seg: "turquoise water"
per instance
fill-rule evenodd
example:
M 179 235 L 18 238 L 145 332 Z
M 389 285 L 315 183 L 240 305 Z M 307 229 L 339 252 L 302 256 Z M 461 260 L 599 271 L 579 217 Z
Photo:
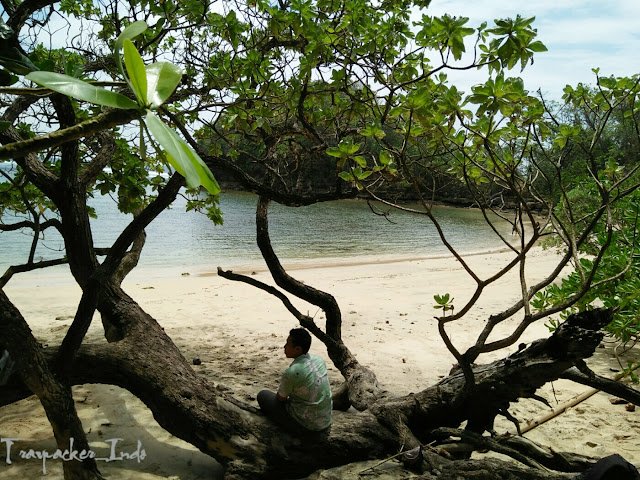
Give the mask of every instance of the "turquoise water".
M 285 207 L 274 203 L 270 206 L 270 232 L 274 249 L 283 260 L 334 258 L 343 259 L 361 256 L 432 256 L 446 253 L 433 226 L 426 217 L 392 210 L 387 219 L 373 214 L 364 200 L 343 200 L 296 208 Z M 184 200 L 180 197 L 172 208 L 162 213 L 147 229 L 147 241 L 140 262 L 141 267 L 197 267 L 214 270 L 218 265 L 224 268 L 253 264 L 262 259 L 255 243 L 255 214 L 256 196 L 248 193 L 229 192 L 222 195 L 221 206 L 224 216 L 224 225 L 216 226 L 200 213 L 184 211 Z M 439 207 L 435 211 L 451 243 L 462 251 L 478 251 L 502 246 L 477 210 Z M 108 247 L 131 218 L 117 212 L 112 198 L 99 196 L 90 202 L 96 209 L 99 217 L 91 222 L 97 247 Z M 24 233 L 0 232 L 0 270 L 26 260 L 31 237 Z M 63 243 L 56 231 L 47 233 L 36 254 L 37 259 L 57 258 L 62 255 Z M 504 222 L 499 229 L 510 235 L 510 226 Z M 6 223 L 17 220 L 4 217 Z

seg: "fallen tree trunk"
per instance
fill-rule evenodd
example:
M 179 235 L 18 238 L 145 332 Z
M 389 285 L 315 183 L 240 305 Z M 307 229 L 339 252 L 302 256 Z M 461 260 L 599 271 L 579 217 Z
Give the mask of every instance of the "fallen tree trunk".
M 457 426 L 467 419 L 467 429 L 479 433 L 492 430 L 495 417 L 499 414 L 508 415 L 509 404 L 521 398 L 535 398 L 535 391 L 545 383 L 555 380 L 565 371 L 592 354 L 604 336 L 600 329 L 611 321 L 611 310 L 594 310 L 573 315 L 555 331 L 551 337 L 534 342 L 529 346 L 504 359 L 485 365 L 475 366 L 473 370 L 476 382 L 474 387 L 465 392 L 465 380 L 462 372 L 456 373 L 419 393 L 402 398 L 377 404 L 373 407 L 374 413 L 380 421 L 403 437 L 403 443 L 410 446 L 429 441 L 429 432 L 435 428 L 445 426 Z
M 379 462 L 372 461 L 343 466 L 313 474 L 307 480 L 375 479 L 380 478 L 398 480 L 543 480 L 580 480 L 576 473 L 563 473 L 540 469 L 529 468 L 516 463 L 495 458 L 491 458 L 468 460 L 452 460 L 430 451 L 425 451 L 421 474 L 418 469 L 408 470 L 399 461 L 391 462 L 378 466 Z
M 160 425 L 174 435 L 192 444 L 224 465 L 229 478 L 298 478 L 314 471 L 372 458 L 382 458 L 397 452 L 402 444 L 406 448 L 431 439 L 431 431 L 438 427 L 459 425 L 466 419 L 471 430 L 490 429 L 496 415 L 505 411 L 509 403 L 523 397 L 531 397 L 539 386 L 554 379 L 577 362 L 591 355 L 602 337 L 599 328 L 608 322 L 610 311 L 588 312 L 572 317 L 548 339 L 541 340 L 505 359 L 475 368 L 476 386 L 473 390 L 465 389 L 463 374 L 458 372 L 417 394 L 395 399 L 381 398 L 364 413 L 336 412 L 331 433 L 310 441 L 285 434 L 259 414 L 255 407 L 230 397 L 207 380 L 196 374 L 163 329 L 132 300 L 118 295 L 100 305 L 128 321 L 120 323 L 126 328 L 124 339 L 115 343 L 81 346 L 71 371 L 70 381 L 75 384 L 100 383 L 117 385 L 130 391 L 147 405 Z M 47 353 L 53 360 L 55 351 Z

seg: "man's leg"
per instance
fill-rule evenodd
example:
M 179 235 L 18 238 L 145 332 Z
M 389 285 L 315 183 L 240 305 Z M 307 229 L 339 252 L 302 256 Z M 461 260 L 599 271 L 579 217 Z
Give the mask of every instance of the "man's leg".
M 286 410 L 286 403 L 278 399 L 276 394 L 269 390 L 263 390 L 258 393 L 257 398 L 261 411 L 269 418 L 282 427 L 293 433 L 298 433 L 302 428 L 288 413 Z

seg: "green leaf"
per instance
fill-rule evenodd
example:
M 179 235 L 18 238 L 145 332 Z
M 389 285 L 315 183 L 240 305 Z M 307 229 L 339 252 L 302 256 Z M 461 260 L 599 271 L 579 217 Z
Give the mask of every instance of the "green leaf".
M 138 51 L 130 39 L 125 39 L 123 44 L 124 48 L 124 54 L 125 64 L 130 82 L 130 84 L 138 100 L 139 104 L 146 105 L 147 97 L 147 81 L 145 65 Z
M 165 151 L 169 162 L 179 173 L 185 177 L 187 184 L 190 188 L 196 188 L 201 185 L 212 195 L 216 195 L 220 192 L 220 188 L 212 173 L 196 152 L 169 127 L 158 117 L 152 111 L 148 111 L 145 119 L 148 129 L 156 140 Z
M 335 147 L 329 147 L 326 149 L 326 153 L 331 156 L 338 158 L 341 158 L 345 156 L 345 155 L 339 148 Z
M 341 172 L 339 172 L 338 176 L 342 179 L 348 182 L 352 182 L 354 181 L 354 177 L 352 173 L 351 172 L 343 171 Z
M 364 136 L 367 137 L 373 137 L 379 139 L 381 139 L 385 137 L 385 132 L 381 128 L 374 125 L 370 125 L 363 128 L 360 133 Z
M 434 297 L 435 302 L 440 305 L 445 305 L 449 303 L 453 300 L 448 293 L 446 293 L 442 295 L 435 294 Z
M 136 21 L 127 26 L 121 33 L 117 38 L 114 44 L 114 51 L 117 55 L 122 48 L 125 40 L 131 40 L 136 37 L 143 33 L 147 28 L 146 22 L 142 21 Z
M 163 104 L 172 94 L 181 81 L 183 72 L 178 66 L 168 62 L 157 62 L 146 67 L 147 91 L 147 101 L 152 107 L 156 108 Z
M 359 166 L 363 168 L 366 167 L 367 163 L 365 158 L 363 156 L 359 155 L 358 155 L 353 158 L 353 159 Z
M 339 145 L 338 144 L 338 149 L 344 154 L 348 156 L 354 154 L 360 149 L 360 145 L 358 144 L 354 144 L 350 142 L 346 141 L 341 141 Z
M 540 41 L 536 41 L 529 44 L 528 47 L 531 51 L 536 52 L 544 52 L 548 50 L 546 46 Z
M 123 109 L 133 109 L 138 108 L 138 104 L 124 95 L 92 85 L 79 79 L 62 74 L 52 72 L 40 71 L 29 73 L 25 78 L 37 84 L 76 99 L 104 106 Z

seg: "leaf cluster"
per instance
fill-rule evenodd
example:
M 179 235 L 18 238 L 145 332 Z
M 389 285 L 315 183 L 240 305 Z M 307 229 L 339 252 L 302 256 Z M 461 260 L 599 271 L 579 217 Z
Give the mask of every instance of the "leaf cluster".
M 168 62 L 155 62 L 147 66 L 131 40 L 147 30 L 147 24 L 141 21 L 130 24 L 117 38 L 114 45 L 114 53 L 122 74 L 136 98 L 136 102 L 121 93 L 106 89 L 68 75 L 45 71 L 35 71 L 28 74 L 26 78 L 49 89 L 76 99 L 102 106 L 120 109 L 141 109 L 145 111 L 144 124 L 163 149 L 169 163 L 184 177 L 191 188 L 195 188 L 201 185 L 213 195 L 219 194 L 220 189 L 212 173 L 196 152 L 153 112 L 167 101 L 181 81 L 182 75 L 180 68 Z M 124 62 L 126 69 L 122 68 L 120 53 L 124 49 Z
M 640 195 L 637 190 L 640 177 L 636 159 L 640 138 L 637 110 L 639 90 L 638 76 L 624 78 L 598 77 L 598 88 L 581 85 L 565 88 L 565 109 L 563 113 L 566 122 L 549 129 L 549 148 L 561 161 L 545 167 L 545 175 L 554 170 L 561 171 L 551 193 L 555 201 L 553 213 L 557 229 L 562 228 L 555 241 L 547 240 L 548 245 L 565 245 L 568 240 L 575 249 L 574 271 L 562 279 L 560 283 L 538 293 L 531 304 L 538 311 L 566 305 L 567 299 L 576 298 L 560 315 L 561 320 L 572 312 L 602 306 L 615 309 L 614 321 L 608 326 L 608 331 L 623 343 L 637 338 L 640 325 L 638 297 L 640 299 L 638 235 L 640 212 Z

